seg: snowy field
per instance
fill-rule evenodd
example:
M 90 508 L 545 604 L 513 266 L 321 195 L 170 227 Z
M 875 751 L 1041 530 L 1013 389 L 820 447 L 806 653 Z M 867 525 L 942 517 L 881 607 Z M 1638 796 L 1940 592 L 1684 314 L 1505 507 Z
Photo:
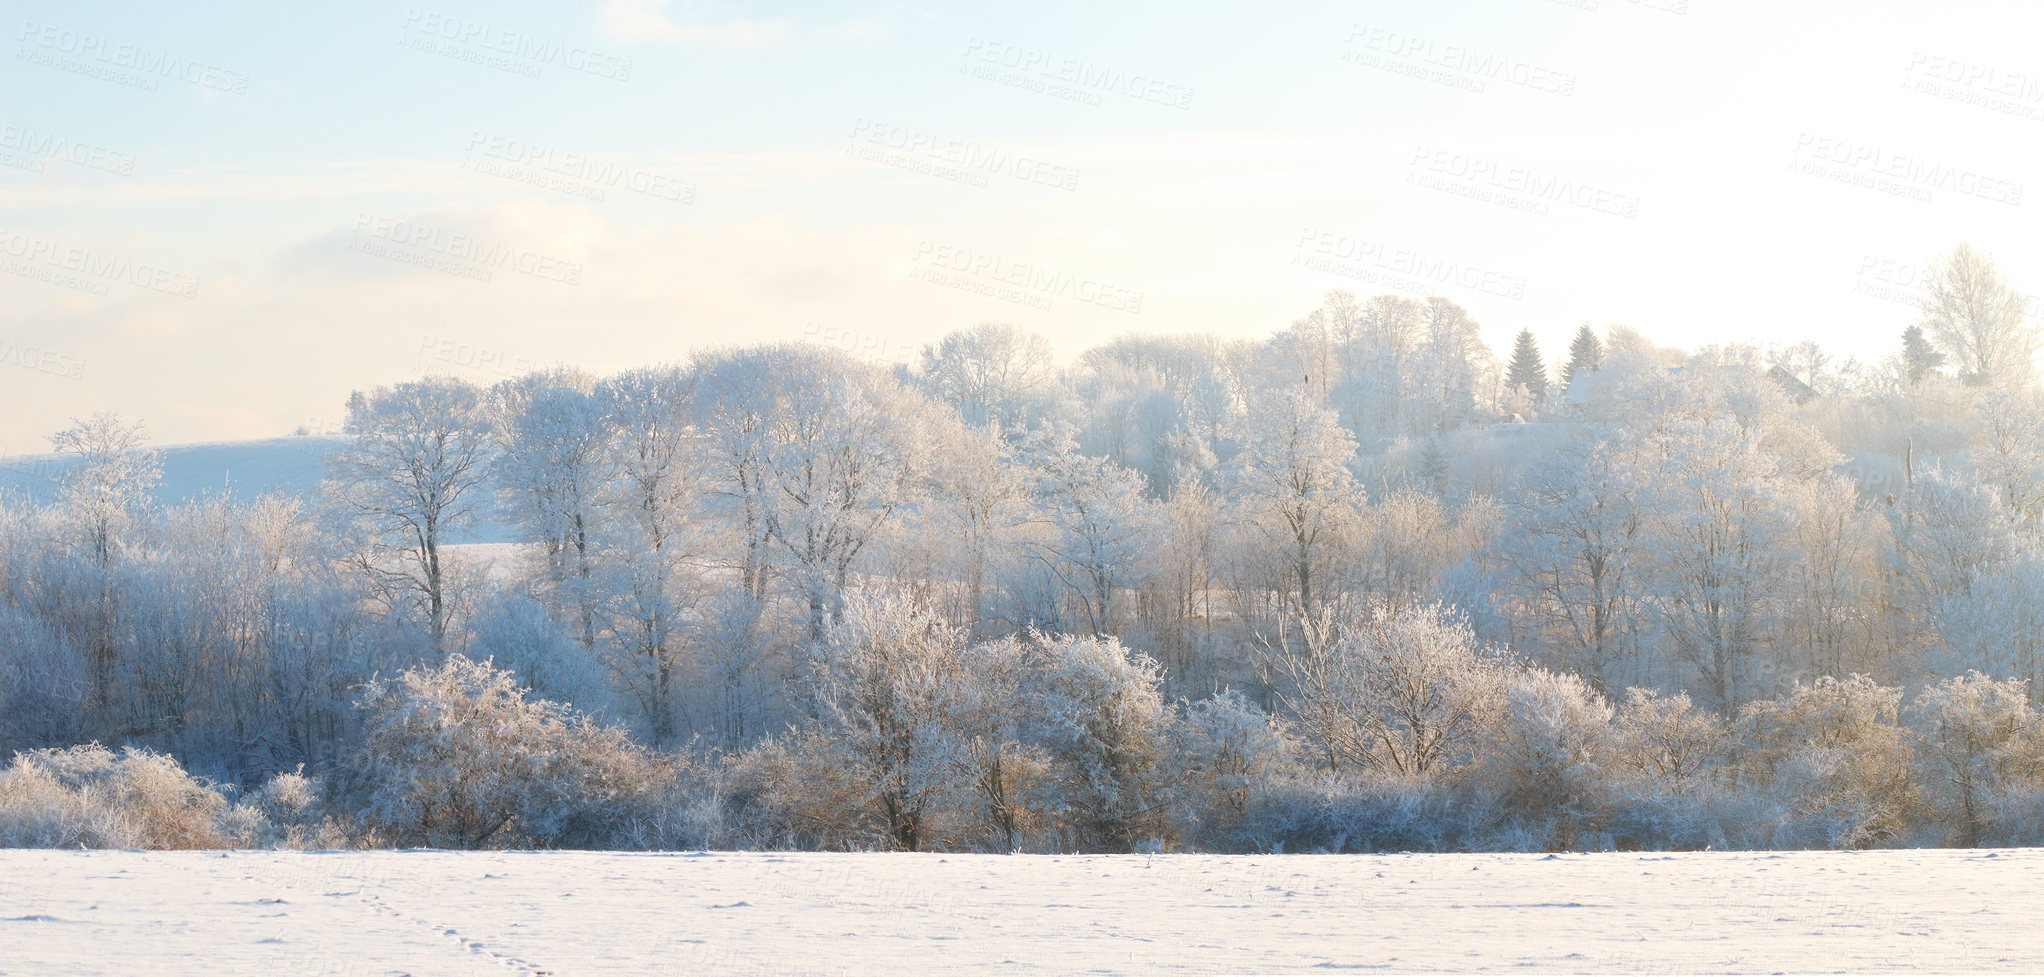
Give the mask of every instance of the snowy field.
M 1089 857 L 860 854 L 315 853 L 64 852 L 0 851 L 0 973 L 11 975 L 409 975 L 816 974 L 1338 973 L 1351 971 L 1670 972 L 2035 972 L 2044 968 L 2043 850 L 1691 854 Z

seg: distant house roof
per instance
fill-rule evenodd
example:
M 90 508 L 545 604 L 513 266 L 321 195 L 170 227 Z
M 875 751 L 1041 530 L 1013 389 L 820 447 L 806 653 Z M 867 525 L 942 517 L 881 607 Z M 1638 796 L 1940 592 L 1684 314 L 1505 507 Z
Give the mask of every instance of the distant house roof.
M 1817 391 L 1812 387 L 1781 366 L 1775 365 L 1766 370 L 1766 375 L 1780 386 L 1785 393 L 1798 404 L 1806 402 L 1817 395 Z

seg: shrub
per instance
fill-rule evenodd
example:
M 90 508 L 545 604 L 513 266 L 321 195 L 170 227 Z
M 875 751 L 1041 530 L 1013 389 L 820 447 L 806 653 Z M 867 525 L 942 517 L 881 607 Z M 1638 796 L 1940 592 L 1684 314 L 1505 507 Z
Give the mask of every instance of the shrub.
M 1506 808 L 1528 823 L 1527 828 L 1547 837 L 1546 847 L 1570 848 L 1579 833 L 1598 829 L 1607 801 L 1613 738 L 1610 724 L 1614 713 L 1608 702 L 1577 676 L 1527 668 L 1509 676 L 1497 743 L 1488 751 L 1486 787 L 1496 792 Z
M 1617 774 L 1654 790 L 1678 791 L 1715 776 L 1728 754 L 1733 738 L 1728 724 L 1715 713 L 1697 709 L 1686 693 L 1665 696 L 1652 689 L 1631 688 L 1614 721 L 1612 763 Z
M 785 839 L 828 838 L 831 845 L 869 845 L 903 850 L 977 848 L 1011 850 L 1039 826 L 1027 799 L 1043 779 L 1041 752 L 1023 741 L 1017 705 L 1028 664 L 1026 650 L 1014 639 L 969 645 L 966 635 L 900 591 L 862 591 L 850 595 L 843 614 L 809 647 L 799 695 L 809 719 L 790 734 L 743 754 L 734 772 L 747 830 Z
M 172 756 L 130 747 L 117 754 L 96 743 L 64 749 L 43 749 L 16 754 L 10 766 L 0 773 L 0 847 L 191 849 L 236 847 L 261 830 L 260 812 L 235 810 L 224 789 L 187 774 Z
M 1252 798 L 1247 838 L 1255 850 L 1336 853 L 1349 852 L 1482 850 L 1494 847 L 1502 817 L 1492 797 L 1467 785 L 1372 775 L 1353 776 L 1320 772 L 1281 780 Z
M 1172 718 L 1160 693 L 1161 669 L 1149 656 L 1131 654 L 1113 637 L 1039 637 L 1027 708 L 1034 719 L 1034 739 L 1044 748 L 1050 762 L 1051 784 L 1041 803 L 1057 822 L 1060 848 L 1090 851 L 1130 851 L 1141 845 L 1172 842 L 1165 761 Z
M 1230 689 L 1208 699 L 1182 704 L 1182 719 L 1171 728 L 1172 779 L 1180 802 L 1179 819 L 1192 822 L 1191 834 L 1203 845 L 1231 848 L 1245 844 L 1251 806 L 1258 795 L 1293 767 L 1295 748 L 1282 722 L 1259 709 L 1238 692 Z
M 324 816 L 325 808 L 322 781 L 305 776 L 301 765 L 296 771 L 276 775 L 260 787 L 248 792 L 236 806 L 238 820 L 245 825 L 241 834 L 255 847 L 303 850 L 348 847 L 350 842 L 338 825 Z
M 884 829 L 886 847 L 912 851 L 943 843 L 946 817 L 972 786 L 959 754 L 967 733 L 957 721 L 969 721 L 969 685 L 978 678 L 967 668 L 965 635 L 902 593 L 856 593 L 848 599 L 842 616 L 828 627 L 810 649 L 802 695 L 812 719 L 810 735 L 799 742 L 820 761 L 844 768 L 844 775 L 857 781 L 872 815 Z
M 1286 645 L 1273 656 L 1273 664 L 1290 686 L 1284 697 L 1325 752 L 1331 768 L 1348 767 L 1390 775 L 1423 778 L 1459 773 L 1473 762 L 1481 745 L 1494 733 L 1503 707 L 1505 657 L 1479 645 L 1467 624 L 1453 619 L 1440 605 L 1403 609 L 1380 604 L 1367 609 L 1343 605 L 1304 625 L 1301 646 Z
M 1880 686 L 1862 674 L 1843 681 L 1827 677 L 1808 685 L 1799 684 L 1783 698 L 1752 703 L 1742 710 L 1741 723 L 1750 747 L 1743 763 L 1757 790 L 1774 790 L 1785 806 L 1775 827 L 1772 846 L 1869 848 L 1900 843 L 1912 824 L 1918 799 L 1911 779 L 1910 750 L 1898 722 L 1899 689 Z
M 1917 769 L 1936 822 L 1944 827 L 1946 843 L 1972 848 L 1986 840 L 2007 844 L 2037 837 L 2030 817 L 2036 805 L 2028 799 L 2044 791 L 2044 738 L 2037 735 L 2037 718 L 2029 703 L 2026 685 L 2021 679 L 1997 682 L 1977 672 L 1943 681 L 1918 693 L 1908 716 L 1917 734 Z
M 1750 835 L 1751 825 L 1774 816 L 1745 796 L 1727 789 L 1723 774 L 1735 738 L 1729 724 L 1713 711 L 1698 709 L 1687 694 L 1663 695 L 1651 689 L 1630 688 L 1611 725 L 1608 809 L 1603 828 L 1620 849 L 1690 849 L 1742 847 L 1758 844 Z
M 677 785 L 681 762 L 636 747 L 620 729 L 604 726 L 555 702 L 527 699 L 510 672 L 454 654 L 439 669 L 413 668 L 390 680 L 369 683 L 357 704 L 367 713 L 364 741 L 342 770 L 342 794 L 354 802 L 353 818 L 364 833 L 384 844 L 462 848 L 507 847 L 609 847 L 642 835 Z
M 887 846 L 888 833 L 871 804 L 871 785 L 858 770 L 842 762 L 842 748 L 820 729 L 813 727 L 764 738 L 744 751 L 727 757 L 716 775 L 720 781 L 720 818 L 715 837 L 735 848 L 787 848 L 811 850 L 839 850 Z

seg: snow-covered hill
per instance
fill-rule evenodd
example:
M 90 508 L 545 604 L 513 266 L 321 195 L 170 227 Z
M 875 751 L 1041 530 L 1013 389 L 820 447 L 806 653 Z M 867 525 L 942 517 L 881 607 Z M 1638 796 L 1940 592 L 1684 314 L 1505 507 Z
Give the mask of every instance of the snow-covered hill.
M 343 439 L 331 436 L 303 436 L 255 440 L 158 446 L 164 476 L 155 496 L 159 504 L 174 505 L 208 495 L 232 494 L 243 499 L 275 491 L 310 499 L 318 492 L 326 457 L 343 443 Z M 59 478 L 76 463 L 64 455 L 42 454 L 0 457 L 0 491 L 20 494 L 37 503 L 53 499 Z
M 1320 856 L 1041 856 L 772 853 L 718 854 L 506 853 L 195 853 L 0 851 L 0 975 L 300 975 L 977 974 L 1159 974 L 1411 972 L 2035 972 L 2039 958 L 2032 897 L 2044 850 Z
M 173 506 L 204 497 L 229 494 L 242 500 L 269 493 L 282 493 L 312 502 L 318 494 L 326 458 L 345 441 L 339 436 L 312 435 L 266 439 L 157 446 L 162 462 L 162 480 L 153 496 L 160 506 Z M 59 481 L 76 460 L 57 454 L 0 456 L 0 496 L 46 504 L 56 496 Z M 485 518 L 454 538 L 455 543 L 502 543 L 511 538 L 503 527 Z M 487 507 L 487 497 L 478 498 Z

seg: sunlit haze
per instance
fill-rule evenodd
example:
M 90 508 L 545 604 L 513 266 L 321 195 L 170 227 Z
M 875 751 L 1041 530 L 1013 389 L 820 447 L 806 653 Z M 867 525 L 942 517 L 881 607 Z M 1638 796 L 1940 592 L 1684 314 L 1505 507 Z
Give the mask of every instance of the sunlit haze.
M 611 372 L 723 344 L 802 339 L 902 363 L 950 329 L 1001 319 L 1048 336 L 1064 358 L 1125 332 L 1265 337 L 1312 311 L 1328 289 L 1445 295 L 1469 309 L 1500 356 L 1523 327 L 1556 352 L 1582 322 L 1631 324 L 1664 345 L 1816 339 L 1839 358 L 1888 356 L 1911 321 L 1923 264 L 1962 240 L 1993 254 L 2018 288 L 2044 288 L 2044 245 L 2036 236 L 2044 77 L 2035 73 L 2039 12 L 2032 4 L 1766 3 L 1755 0 L 1503 0 L 1235 5 L 1044 3 L 975 8 L 907 3 L 365 3 L 307 7 L 26 1 L 6 7 L 0 93 L 0 454 L 40 452 L 69 418 L 104 409 L 145 421 L 157 442 L 265 437 L 338 427 L 348 391 L 431 373 L 484 382 L 558 362 Z

